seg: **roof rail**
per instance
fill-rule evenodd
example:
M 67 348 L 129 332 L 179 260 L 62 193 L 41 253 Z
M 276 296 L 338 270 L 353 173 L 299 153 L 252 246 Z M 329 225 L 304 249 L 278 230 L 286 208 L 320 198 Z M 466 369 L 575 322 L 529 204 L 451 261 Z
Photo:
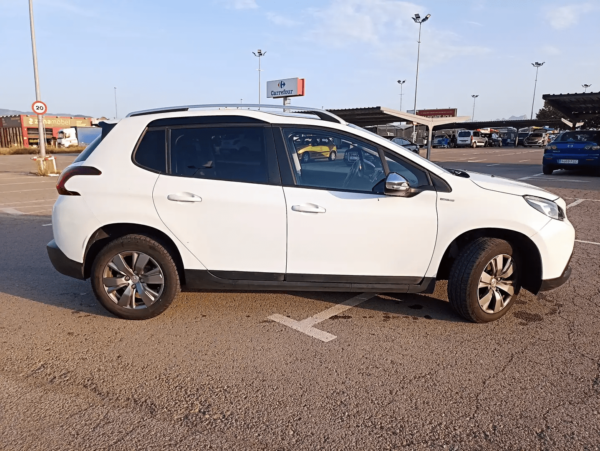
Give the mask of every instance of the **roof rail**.
M 128 114 L 127 117 L 131 117 L 151 114 L 187 111 L 195 109 L 209 109 L 226 108 L 249 109 L 261 108 L 268 109 L 276 109 L 288 111 L 298 114 L 310 114 L 315 115 L 322 120 L 343 124 L 347 124 L 344 120 L 338 116 L 325 110 L 312 108 L 287 105 L 255 104 L 205 104 L 203 105 L 190 105 L 152 109 L 133 112 Z

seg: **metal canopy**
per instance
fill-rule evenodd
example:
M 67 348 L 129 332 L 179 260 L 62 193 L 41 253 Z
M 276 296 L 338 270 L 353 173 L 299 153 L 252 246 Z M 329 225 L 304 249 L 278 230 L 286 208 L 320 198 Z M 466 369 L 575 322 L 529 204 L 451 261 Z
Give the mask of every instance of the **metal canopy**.
M 456 122 L 447 124 L 443 126 L 435 126 L 433 130 L 450 129 L 459 129 L 474 130 L 486 128 L 496 129 L 512 127 L 517 129 L 529 127 L 542 127 L 547 126 L 555 128 L 564 128 L 565 124 L 559 119 L 547 119 L 543 120 L 533 119 L 534 120 L 527 119 L 523 120 L 507 120 L 485 121 L 481 121 L 460 123 Z
M 428 129 L 427 155 L 427 159 L 430 159 L 432 135 L 434 127 L 454 123 L 466 121 L 471 118 L 467 116 L 438 118 L 431 118 L 403 112 L 385 107 L 378 106 L 374 107 L 347 109 L 333 109 L 327 110 L 349 123 L 362 127 L 378 125 L 385 125 L 394 122 L 405 121 L 425 125 Z
M 600 92 L 594 93 L 584 93 L 562 94 L 545 94 L 541 97 L 552 107 L 571 119 L 583 119 L 592 117 L 596 117 L 600 115 Z

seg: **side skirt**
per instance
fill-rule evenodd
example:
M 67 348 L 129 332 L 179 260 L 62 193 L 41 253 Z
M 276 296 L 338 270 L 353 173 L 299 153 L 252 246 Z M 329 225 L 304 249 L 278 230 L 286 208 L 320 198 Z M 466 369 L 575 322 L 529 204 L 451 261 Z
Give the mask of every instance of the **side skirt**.
M 421 293 L 433 293 L 435 286 L 436 278 L 423 278 L 417 283 L 408 283 L 416 279 L 410 277 L 406 278 L 407 283 L 375 283 L 352 282 L 348 276 L 339 276 L 343 281 L 338 282 L 312 281 L 266 280 L 255 280 L 227 279 L 218 277 L 206 270 L 185 270 L 186 285 L 181 288 L 185 291 L 296 291 L 366 292 Z M 361 276 L 355 278 L 360 280 Z

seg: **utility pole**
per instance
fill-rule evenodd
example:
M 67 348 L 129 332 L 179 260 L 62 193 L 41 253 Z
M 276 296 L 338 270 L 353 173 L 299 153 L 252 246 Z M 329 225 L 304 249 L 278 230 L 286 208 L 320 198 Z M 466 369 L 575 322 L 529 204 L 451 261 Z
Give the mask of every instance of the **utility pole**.
M 403 93 L 403 84 L 407 81 L 405 80 L 398 80 L 398 85 L 399 83 L 401 88 L 400 101 L 400 110 L 398 111 L 402 111 L 402 107 Z
M 584 93 L 586 93 L 588 88 L 592 86 L 591 84 L 583 84 L 582 87 L 584 87 Z
M 266 55 L 267 51 L 263 52 L 259 48 L 257 52 L 252 52 L 256 58 L 257 56 L 258 58 L 259 65 L 258 70 L 258 103 L 260 106 L 261 100 L 261 58 Z
M 117 89 L 118 88 L 114 87 L 114 91 L 115 109 L 115 119 L 119 118 L 118 117 L 117 100 Z
M 545 62 L 540 63 L 538 62 L 534 62 L 536 63 L 531 63 L 536 69 L 536 77 L 534 87 L 533 99 L 530 119 L 533 119 L 534 106 L 535 100 L 535 96 L 537 84 L 538 74 L 539 68 L 545 64 Z
M 32 0 L 29 0 L 29 7 L 30 25 L 32 46 L 32 50 L 34 73 L 36 96 L 36 101 L 41 101 L 41 96 L 40 92 L 38 70 L 35 32 Z M 39 140 L 38 144 L 40 156 L 43 160 L 46 156 L 45 128 L 44 125 L 43 115 L 38 115 L 38 126 Z
M 473 107 L 472 118 L 472 122 L 474 122 L 475 104 L 476 98 L 480 95 L 472 95 L 473 101 Z
M 416 113 L 418 82 L 419 66 L 420 54 L 421 32 L 422 23 L 426 22 L 431 16 L 429 13 L 425 18 L 421 18 L 419 14 L 415 14 L 412 18 L 415 23 L 419 24 L 418 52 L 417 60 L 416 77 L 415 89 L 414 104 L 414 115 Z M 413 142 L 416 142 L 416 130 L 414 122 L 413 125 Z M 428 147 L 429 149 L 429 142 Z

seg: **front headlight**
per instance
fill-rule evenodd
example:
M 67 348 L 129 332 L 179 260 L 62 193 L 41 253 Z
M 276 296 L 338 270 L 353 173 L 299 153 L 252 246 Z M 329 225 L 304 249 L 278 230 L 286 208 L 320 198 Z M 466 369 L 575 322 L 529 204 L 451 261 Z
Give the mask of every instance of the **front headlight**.
M 565 216 L 564 212 L 560 206 L 556 203 L 552 201 L 545 199 L 533 196 L 524 196 L 524 198 L 529 205 L 534 208 L 540 212 L 553 219 L 560 220 L 564 220 Z

